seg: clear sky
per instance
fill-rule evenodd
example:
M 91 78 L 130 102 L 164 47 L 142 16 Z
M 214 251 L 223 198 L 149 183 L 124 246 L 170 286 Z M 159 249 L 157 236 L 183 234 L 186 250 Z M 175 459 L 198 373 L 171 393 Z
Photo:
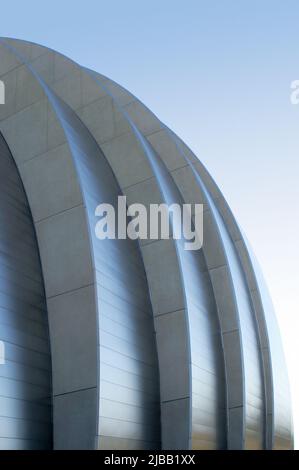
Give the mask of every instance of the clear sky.
M 56 49 L 84 65 L 95 69 L 125 86 L 143 101 L 192 148 L 207 166 L 222 190 L 247 236 L 260 262 L 274 302 L 282 332 L 292 389 L 295 426 L 299 435 L 299 252 L 298 243 L 299 221 L 299 106 L 290 105 L 290 83 L 299 78 L 299 0 L 112 0 L 56 1 L 12 0 L 0 4 L 1 25 L 0 35 L 30 40 Z M 298 436 L 295 447 L 299 447 Z

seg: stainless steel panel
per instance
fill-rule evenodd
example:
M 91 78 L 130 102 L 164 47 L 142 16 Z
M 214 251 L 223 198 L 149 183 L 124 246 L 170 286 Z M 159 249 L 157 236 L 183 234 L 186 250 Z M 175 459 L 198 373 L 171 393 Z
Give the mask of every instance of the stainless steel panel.
M 140 391 L 135 396 L 136 404 L 126 403 L 121 387 L 113 388 L 114 394 L 107 400 L 102 399 L 99 404 L 99 422 L 98 420 L 99 447 L 103 449 L 102 436 L 107 446 L 110 439 L 120 438 L 138 441 L 141 448 L 143 441 L 147 447 L 150 441 L 153 448 L 160 448 L 160 411 L 158 381 L 158 369 L 152 311 L 144 269 L 137 243 L 129 240 L 98 240 L 95 235 L 95 227 L 97 220 L 95 216 L 95 208 L 102 202 L 116 204 L 120 190 L 109 165 L 93 138 L 73 112 L 63 103 L 49 92 L 49 97 L 66 133 L 77 169 L 85 201 L 91 241 L 94 255 L 95 278 L 97 289 L 100 356 L 99 373 L 100 377 L 99 390 L 100 400 L 102 383 L 107 381 L 105 371 L 109 366 L 134 375 L 134 380 L 130 380 L 128 387 Z M 106 291 L 112 304 L 116 302 L 121 315 L 125 318 L 126 328 L 117 327 L 111 318 L 109 313 L 102 317 L 102 301 L 103 303 L 103 312 L 107 312 Z M 116 385 L 123 386 L 122 376 L 118 371 Z M 142 319 L 146 315 L 148 327 L 145 331 Z M 147 389 L 151 390 L 156 399 L 144 392 Z M 144 379 L 150 384 L 143 388 Z M 138 318 L 133 312 L 141 312 Z M 115 417 L 119 409 L 119 420 Z M 106 368 L 101 367 L 102 362 L 106 364 Z M 143 406 L 137 406 L 141 399 Z M 138 389 L 134 384 L 138 380 Z M 127 374 L 126 379 L 131 376 Z
M 51 366 L 46 304 L 38 248 L 32 219 L 28 203 L 19 174 L 9 150 L 0 133 L 0 221 L 1 225 L 0 236 L 0 339 L 5 343 L 5 364 L 0 366 L 0 449 L 19 449 L 52 448 L 51 390 Z
M 180 271 L 178 282 L 182 283 L 186 305 L 181 305 L 179 319 L 174 315 L 171 320 L 182 326 L 182 317 L 186 314 L 186 329 L 179 327 L 179 332 L 190 349 L 190 363 L 186 358 L 185 367 L 190 367 L 191 379 L 185 384 L 191 397 L 171 403 L 162 402 L 162 424 L 164 442 L 170 436 L 179 448 L 182 436 L 191 448 L 225 448 L 228 416 L 232 434 L 242 440 L 242 424 L 245 419 L 244 447 L 249 448 L 292 448 L 292 423 L 287 375 L 278 331 L 269 298 L 253 259 L 222 195 L 204 168 L 188 148 L 149 111 L 130 94 L 113 82 L 95 73 L 80 76 L 86 94 L 92 75 L 98 86 L 98 94 L 94 82 L 91 90 L 94 99 L 105 96 L 106 103 L 113 101 L 115 123 L 143 148 L 138 154 L 126 155 L 126 162 L 120 161 L 118 153 L 112 159 L 114 173 L 122 180 L 117 182 L 107 161 L 92 135 L 63 100 L 71 106 L 79 106 L 80 97 L 66 94 L 59 100 L 40 78 L 45 78 L 50 86 L 57 89 L 48 67 L 36 73 L 29 64 L 28 70 L 34 80 L 38 80 L 66 135 L 80 182 L 86 208 L 93 257 L 98 311 L 98 324 L 100 381 L 98 402 L 99 412 L 99 448 L 156 448 L 160 446 L 159 405 L 159 378 L 152 310 L 144 267 L 137 243 L 124 240 L 98 242 L 94 237 L 95 207 L 101 202 L 116 204 L 119 186 L 124 187 L 135 161 L 139 169 L 150 168 L 165 202 L 190 202 L 181 197 L 182 189 L 171 172 L 182 164 L 193 163 L 211 200 L 214 221 L 211 226 L 219 232 L 214 247 L 227 262 L 226 270 L 217 273 L 231 278 L 227 305 L 235 304 L 239 317 L 238 338 L 235 331 L 224 331 L 221 335 L 212 283 L 214 278 L 202 253 L 186 253 L 177 242 L 176 250 Z M 49 385 L 50 358 L 47 352 L 48 345 L 46 309 L 36 241 L 32 237 L 32 221 L 28 216 L 28 208 L 17 172 L 7 172 L 8 162 L 0 158 L 0 174 L 5 174 L 1 187 L 2 195 L 0 209 L 0 324 L 6 343 L 7 358 L 15 364 L 2 370 L 7 374 L 0 381 L 0 385 L 10 401 L 13 395 L 22 403 L 20 396 L 41 400 Z M 34 409 L 21 406 L 13 410 L 11 401 L 0 402 L 0 410 L 5 408 L 11 415 L 6 432 L 18 434 L 18 441 L 7 436 L 6 445 L 27 448 L 30 442 L 24 431 L 35 437 L 33 426 L 16 428 L 13 420 L 18 413 L 26 418 Z M 71 83 L 72 73 L 81 70 L 79 66 L 51 51 L 66 84 Z M 237 388 L 234 374 L 225 374 L 222 348 L 229 350 L 240 376 Z M 25 56 L 21 60 L 30 62 L 31 52 L 36 46 L 18 41 L 8 41 Z M 58 409 L 63 414 L 64 402 L 69 413 L 81 400 L 70 395 L 64 398 L 57 397 Z M 97 126 L 95 111 L 77 110 L 93 134 Z M 239 407 L 226 409 L 226 389 L 241 400 Z M 144 136 L 159 129 L 154 141 L 160 143 L 161 155 L 151 147 Z M 81 426 L 80 420 L 66 421 L 56 414 L 55 419 L 59 426 Z M 70 435 L 59 445 L 81 446 L 76 435 Z M 190 179 L 189 193 L 192 200 L 199 194 L 194 179 Z M 89 431 L 94 433 L 92 415 L 94 408 L 88 407 Z M 114 130 L 111 123 L 106 128 L 106 139 L 112 138 Z M 175 345 L 171 341 L 167 346 L 169 355 Z M 41 441 L 32 441 L 32 447 L 40 447 Z M 18 377 L 28 381 L 18 387 Z M 171 263 L 168 252 L 164 264 Z M 184 421 L 177 423 L 183 411 Z M 11 223 L 12 213 L 18 223 Z M 39 412 L 43 422 L 46 414 Z M 162 369 L 160 375 L 162 382 L 164 378 Z M 93 388 L 93 401 L 97 392 Z M 244 383 L 244 400 L 241 392 Z M 163 153 L 168 144 L 168 154 Z M 23 236 L 19 238 L 20 225 Z

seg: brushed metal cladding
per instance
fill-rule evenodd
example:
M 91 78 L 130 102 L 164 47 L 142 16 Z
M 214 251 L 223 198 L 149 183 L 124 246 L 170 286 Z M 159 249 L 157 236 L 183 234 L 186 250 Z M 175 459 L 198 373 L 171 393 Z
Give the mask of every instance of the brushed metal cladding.
M 262 449 L 264 444 L 264 417 L 265 413 L 264 392 L 262 380 L 262 368 L 260 352 L 254 315 L 251 301 L 245 281 L 245 277 L 236 251 L 221 217 L 217 210 L 216 215 L 227 257 L 235 293 L 236 300 L 239 314 L 242 348 L 244 379 L 244 411 L 245 415 L 244 430 L 244 449 Z
M 207 264 L 210 272 L 205 275 L 209 281 L 211 276 L 215 299 L 217 304 L 222 338 L 222 345 L 227 377 L 226 395 L 223 399 L 227 407 L 227 447 L 232 448 L 244 448 L 244 426 L 243 367 L 239 321 L 234 289 L 229 269 L 224 267 L 227 261 L 221 235 L 221 231 L 215 218 L 213 204 L 201 182 L 197 180 L 189 158 L 173 144 L 173 139 L 163 124 L 159 123 L 156 117 L 152 115 L 148 116 L 146 108 L 142 107 L 138 114 L 133 115 L 134 123 L 140 128 L 146 128 L 146 120 L 151 121 L 151 128 L 156 126 L 159 130 L 148 136 L 148 141 L 152 143 L 167 167 L 174 170 L 170 173 L 184 196 L 184 202 L 190 202 L 190 189 L 192 187 L 191 202 L 201 202 L 204 206 L 204 227 L 212 225 L 208 233 L 204 231 L 203 257 L 205 261 L 197 259 L 197 265 Z M 136 99 L 115 83 L 92 72 L 105 88 L 114 96 L 119 105 L 131 103 Z M 194 415 L 196 415 L 196 407 L 205 402 L 203 393 L 210 392 L 201 380 L 200 387 L 197 381 L 201 379 L 196 367 L 192 369 L 192 377 L 196 380 L 193 388 L 195 408 Z M 227 278 L 225 290 L 223 293 L 223 284 L 220 290 L 215 290 L 214 279 L 217 272 L 221 275 L 225 274 Z M 211 447 L 211 442 L 199 440 L 196 428 L 201 428 L 195 423 L 193 436 L 193 446 L 201 448 L 202 444 L 207 448 Z M 213 424 L 216 430 L 219 447 L 221 446 L 221 411 L 215 412 L 216 420 Z M 195 323 L 191 330 L 191 336 L 194 332 L 195 341 L 203 326 Z M 213 383 L 213 388 L 221 392 L 221 384 L 216 379 Z M 221 353 L 218 357 L 218 365 L 220 371 L 223 367 Z M 189 268 L 185 271 L 190 274 L 194 283 L 194 270 Z M 219 337 L 216 332 L 212 337 L 219 345 Z M 200 283 L 196 285 L 197 297 L 202 293 L 199 289 Z M 187 287 L 193 283 L 186 282 Z M 198 398 L 198 388 L 200 393 L 200 398 Z M 172 158 L 168 155 L 171 150 Z M 180 172 L 184 177 L 179 177 Z M 215 399 L 216 406 L 217 410 L 217 399 Z M 209 375 L 209 381 L 213 376 Z M 204 335 L 209 336 L 204 331 Z M 210 291 L 209 296 L 213 295 Z
M 197 167 L 223 219 L 238 253 L 240 262 L 246 277 L 247 283 L 255 313 L 259 336 L 263 367 L 263 377 L 265 392 L 265 405 L 266 411 L 264 427 L 265 433 L 264 446 L 268 449 L 293 449 L 294 442 L 292 412 L 290 390 L 286 363 L 281 339 L 274 309 L 262 272 L 248 241 L 235 219 L 226 201 L 218 187 L 202 163 L 198 162 Z M 180 147 L 188 154 L 193 154 L 190 150 L 178 137 L 173 134 Z
M 226 428 L 225 385 L 223 355 L 220 331 L 215 300 L 213 295 L 212 286 L 202 251 L 189 251 L 184 249 L 184 240 L 176 240 L 176 247 L 185 295 L 186 309 L 189 335 L 191 372 L 190 448 L 195 449 L 221 449 L 226 447 Z M 167 171 L 162 161 L 140 132 L 135 130 L 141 140 L 152 165 L 163 194 L 165 202 L 169 205 L 176 203 L 182 205 L 183 199 L 171 176 Z
M 211 445 L 211 443 L 209 444 L 210 446 L 213 445 L 213 440 Z M 174 428 L 173 423 L 172 425 L 173 430 Z M 172 405 L 169 405 L 171 404 L 167 405 L 169 407 Z M 111 353 L 110 354 L 111 356 Z M 188 419 L 188 416 L 187 417 Z
M 235 301 L 226 302 L 227 306 L 223 307 L 223 298 L 229 294 L 235 300 L 235 287 L 231 280 L 230 267 L 225 270 L 223 264 L 228 264 L 219 224 L 216 219 L 212 227 L 213 233 L 204 233 L 204 239 L 203 254 L 208 263 L 210 271 L 207 277 L 211 276 L 213 286 L 216 272 L 220 271 L 222 276 L 226 270 L 228 278 L 226 292 L 214 290 L 223 339 L 223 350 L 226 366 L 227 382 L 227 395 L 226 399 L 227 405 L 227 444 L 229 448 L 244 448 L 244 399 L 243 395 L 244 381 L 243 365 L 242 357 L 240 324 L 238 320 L 238 307 Z M 172 145 L 172 138 L 167 131 L 163 131 L 164 126 L 151 114 L 140 104 L 139 113 L 134 113 L 132 118 L 137 126 L 144 129 L 148 128 L 147 133 L 155 127 L 159 130 L 153 134 L 149 134 L 148 139 L 155 147 L 169 169 L 173 168 L 172 174 L 182 191 L 186 193 L 186 186 L 191 187 L 196 183 L 200 198 L 200 202 L 204 203 L 205 210 L 204 215 L 208 214 L 210 222 L 215 218 L 215 210 L 205 188 L 199 189 L 203 185 L 197 181 L 193 174 L 192 162 Z M 116 96 L 116 100 L 131 105 L 135 98 L 127 93 L 116 84 L 106 79 L 102 80 L 100 75 L 92 72 L 108 90 Z M 189 162 L 192 170 L 189 174 L 185 173 L 183 183 L 177 176 L 177 169 L 184 169 Z M 214 428 L 218 430 L 218 436 L 221 435 L 221 412 L 216 415 L 220 421 L 214 423 Z M 175 157 L 171 159 L 167 153 L 170 148 Z M 200 447 L 200 442 L 195 433 L 194 442 Z M 215 237 L 219 232 L 219 239 L 212 242 Z M 204 218 L 204 227 L 208 222 L 207 217 Z M 194 368 L 193 377 L 198 374 Z M 221 368 L 221 360 L 219 355 L 218 360 Z M 197 335 L 197 329 L 192 328 L 191 332 L 196 331 Z M 203 444 L 208 448 L 208 441 Z M 233 320 L 233 310 L 236 318 Z M 147 125 L 149 120 L 152 126 Z M 219 251 L 223 253 L 216 256 Z M 189 200 L 185 198 L 185 202 L 189 202 Z M 189 268 L 187 272 L 193 272 Z M 194 402 L 199 403 L 198 398 Z M 199 294 L 198 284 L 197 289 Z
M 62 122 L 77 167 L 85 202 L 93 251 L 99 318 L 99 395 L 98 448 L 116 448 L 122 443 L 126 448 L 130 447 L 130 441 L 134 441 L 133 448 L 160 448 L 160 438 L 159 378 L 152 311 L 143 264 L 137 242 L 130 240 L 97 240 L 94 229 L 97 222 L 95 210 L 99 203 L 109 203 L 115 208 L 117 204 L 117 199 L 121 194 L 119 187 L 105 158 L 91 135 L 78 118 L 60 99 L 49 93 L 53 105 Z
M 9 84 L 16 77 L 14 92 L 6 96 L 5 112 L 0 109 L 0 114 L 5 117 L 0 121 L 0 127 L 16 161 L 29 200 L 38 240 L 47 299 L 52 353 L 53 411 L 53 437 L 55 448 L 78 448 L 89 449 L 95 446 L 97 414 L 97 368 L 97 339 L 95 295 L 92 283 L 93 275 L 88 239 L 85 211 L 71 156 L 62 130 L 38 81 L 18 54 L 1 41 L 0 48 L 0 72 Z M 80 439 L 84 428 L 84 439 Z M 51 151 L 55 147 L 55 153 Z
M 223 448 L 225 444 L 225 401 L 223 367 L 220 347 L 221 343 L 214 301 L 204 261 L 201 255 L 184 251 L 181 244 L 177 241 L 177 248 L 183 279 L 187 306 L 191 348 L 192 387 L 191 434 L 190 439 L 192 448 Z M 176 202 L 182 203 L 181 197 L 159 158 L 140 133 L 136 131 L 155 170 L 155 175 L 159 183 L 164 196 L 164 200 L 169 204 Z M 168 422 L 162 423 L 162 427 L 168 428 Z M 171 420 L 168 412 L 167 418 Z
M 249 281 L 253 277 L 260 277 L 252 268 L 251 254 L 247 263 L 241 257 L 239 244 L 245 244 L 239 231 L 235 244 L 236 230 L 236 223 L 232 217 L 227 221 L 229 209 L 221 193 L 217 187 L 218 195 L 222 199 L 221 203 L 216 202 L 226 223 L 224 224 L 216 207 L 218 221 L 222 227 L 223 237 L 229 255 L 230 263 L 236 289 L 241 316 L 243 337 L 246 361 L 246 380 L 244 387 L 247 397 L 247 403 L 244 417 L 243 412 L 239 413 L 238 422 L 239 430 L 236 434 L 236 422 L 237 410 L 231 412 L 235 415 L 230 421 L 234 423 L 232 433 L 238 437 L 242 435 L 242 421 L 246 420 L 244 440 L 245 448 L 272 448 L 274 438 L 272 434 L 275 428 L 280 428 L 277 432 L 277 442 L 273 448 L 288 448 L 293 446 L 292 425 L 288 379 L 277 327 L 271 325 L 276 323 L 273 309 L 263 286 L 264 282 L 261 280 L 252 288 Z M 174 154 L 182 152 L 194 161 L 195 157 L 189 149 L 172 133 L 151 114 L 141 103 L 138 113 L 134 109 L 133 116 L 134 123 L 148 133 L 148 139 L 157 144 L 156 149 L 165 150 L 165 138 L 159 129 L 164 127 L 168 134 L 168 140 L 175 140 L 175 146 L 167 148 Z M 97 73 L 92 72 L 100 82 L 115 98 L 125 109 L 129 108 L 137 99 L 116 83 Z M 275 414 L 272 410 L 273 402 L 271 362 L 268 342 L 266 331 L 265 316 L 267 316 L 271 333 L 273 353 L 280 357 L 272 366 L 277 381 L 273 381 L 277 388 L 279 381 L 277 377 L 281 376 L 281 382 L 287 385 L 283 387 L 283 394 L 278 394 L 274 404 L 279 407 Z M 170 170 L 174 169 L 174 174 L 181 164 L 175 155 L 172 159 L 165 153 L 166 162 Z M 206 184 L 206 171 L 198 160 L 196 167 L 199 174 L 203 176 Z M 214 194 L 215 188 L 212 181 L 207 187 Z M 283 372 L 279 374 L 274 371 L 279 363 Z M 275 425 L 275 415 L 280 422 L 280 426 Z M 284 416 L 284 424 L 281 420 L 283 415 L 282 408 L 287 412 Z M 253 350 L 251 346 L 252 340 L 255 346 Z M 248 253 L 249 249 L 244 246 L 244 250 Z M 261 304 L 261 298 L 263 299 L 264 309 Z M 248 313 L 243 315 L 243 310 Z M 255 367 L 250 367 L 253 362 Z M 156 126 L 152 123 L 156 120 Z M 243 288 L 239 286 L 241 281 Z
M 259 313 L 262 306 L 265 316 L 267 328 L 266 333 L 267 345 L 262 351 L 264 358 L 265 365 L 268 369 L 270 363 L 272 374 L 272 396 L 268 398 L 271 400 L 268 410 L 268 421 L 272 423 L 272 427 L 269 426 L 268 444 L 267 447 L 275 450 L 292 449 L 294 445 L 293 427 L 291 397 L 290 393 L 288 376 L 284 353 L 274 308 L 264 279 L 259 265 L 246 239 L 244 238 L 245 245 L 247 249 L 248 256 L 258 284 L 258 290 L 253 290 L 252 293 L 253 300 Z M 269 381 L 269 376 L 266 380 Z
M 137 242 L 129 240 L 104 240 L 100 241 L 96 238 L 94 229 L 96 224 L 95 209 L 102 202 L 109 203 L 116 207 L 117 198 L 121 193 L 110 167 L 92 136 L 73 112 L 42 80 L 32 67 L 28 65 L 33 75 L 32 79 L 40 82 L 67 138 L 69 147 L 77 169 L 85 204 L 94 264 L 94 275 L 96 288 L 99 331 L 98 371 L 99 375 L 99 398 L 98 439 L 94 438 L 99 448 L 116 448 L 120 446 L 127 448 L 160 448 L 160 425 L 159 380 L 154 327 L 150 299 L 142 260 Z
M 188 339 L 190 347 L 191 381 L 189 395 L 191 399 L 190 416 L 190 428 L 189 447 L 200 449 L 207 449 L 226 448 L 226 433 L 225 386 L 223 360 L 219 327 L 216 308 L 211 285 L 204 259 L 200 251 L 192 252 L 184 250 L 182 240 L 174 241 L 178 258 L 185 295 L 185 302 Z M 183 204 L 183 200 L 172 179 L 158 155 L 135 126 L 125 112 L 124 114 L 143 148 L 145 156 L 150 163 L 164 200 L 168 205 L 175 203 Z M 170 433 L 174 422 L 174 417 L 177 413 L 175 406 L 180 406 L 174 400 L 162 402 L 162 427 L 163 445 L 167 448 L 174 446 Z M 158 338 L 159 362 L 167 365 L 167 352 L 159 347 L 159 335 Z M 161 325 L 161 319 L 158 315 L 156 319 L 157 330 Z M 172 321 L 168 320 L 170 329 L 174 321 L 174 317 L 172 313 Z M 179 446 L 179 439 L 177 434 L 176 442 Z M 172 358 L 168 358 L 170 368 Z
M 0 133 L 0 302 L 0 339 L 5 345 L 5 363 L 0 365 L 0 449 L 50 449 L 52 444 L 51 383 L 51 363 L 47 312 L 43 280 L 35 232 L 30 210 L 25 192 L 13 158 L 5 141 Z
M 7 101 L 0 109 L 0 127 L 16 161 L 31 205 L 34 222 L 42 219 L 39 241 L 50 322 L 50 339 L 53 350 L 54 428 L 54 447 L 62 448 L 137 449 L 141 448 L 246 449 L 293 449 L 292 415 L 286 366 L 273 308 L 257 263 L 222 194 L 202 164 L 187 146 L 135 97 L 113 81 L 95 72 L 85 69 L 57 52 L 25 41 L 2 39 L 0 49 L 0 76 L 6 85 Z M 204 243 L 202 251 L 194 252 L 184 251 L 183 240 L 137 241 L 96 239 L 94 229 L 96 224 L 95 207 L 102 202 L 117 206 L 117 197 L 123 193 L 130 202 L 180 204 L 201 202 L 204 206 Z M 32 295 L 32 283 L 38 256 L 36 244 L 28 244 L 24 279 L 11 262 L 4 278 L 0 273 L 0 301 L 8 299 L 17 287 L 16 309 Z M 19 211 L 19 188 L 12 196 L 10 182 L 5 180 L 0 190 L 3 195 L 0 206 L 11 214 L 12 199 L 17 216 L 24 226 L 24 214 Z M 71 244 L 63 234 L 69 215 L 80 209 L 80 229 L 85 235 L 70 234 Z M 22 445 L 27 442 L 33 425 L 16 426 L 10 421 L 5 429 L 23 434 Z M 28 341 L 22 332 L 9 330 L 11 324 L 3 327 L 0 320 L 1 332 L 16 341 Z M 56 234 L 61 243 L 60 261 L 55 253 L 50 263 L 48 248 Z M 67 353 L 65 343 L 69 345 L 82 370 L 76 370 L 68 357 L 60 363 L 60 353 Z M 16 229 L 10 224 L 0 235 L 0 243 L 15 239 Z M 44 318 L 32 337 L 43 335 L 48 342 L 46 311 L 43 307 Z M 30 332 L 37 318 L 18 319 L 17 327 Z M 8 401 L 3 402 L 0 392 L 0 412 L 14 409 Z M 11 369 L 13 374 L 30 375 L 27 367 Z M 60 168 L 60 174 L 55 197 L 50 193 Z M 81 338 L 79 334 L 85 319 L 90 323 Z M 55 278 L 55 264 L 61 266 L 63 274 Z M 66 343 L 62 328 L 70 331 L 70 338 Z M 6 447 L 17 447 L 16 441 L 6 440 Z M 23 226 L 25 244 L 31 238 Z M 45 170 L 42 165 L 41 155 L 47 155 Z M 88 340 L 92 346 L 86 353 L 84 345 Z M 84 275 L 76 273 L 81 262 Z M 32 393 L 32 389 L 23 388 L 22 393 Z M 47 420 L 47 428 L 51 435 L 51 422 Z M 34 182 L 31 171 L 41 180 Z M 42 380 L 35 371 L 33 380 Z M 76 262 L 75 246 L 80 252 Z M 14 255 L 21 249 L 16 245 Z M 63 267 L 64 258 L 69 266 Z

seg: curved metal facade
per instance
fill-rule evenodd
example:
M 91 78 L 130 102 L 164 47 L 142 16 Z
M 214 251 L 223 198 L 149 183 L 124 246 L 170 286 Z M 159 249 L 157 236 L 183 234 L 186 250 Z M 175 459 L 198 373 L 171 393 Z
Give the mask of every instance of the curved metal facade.
M 2 135 L 0 134 L 0 219 L 1 226 L 0 239 L 0 337 L 5 345 L 5 364 L 0 364 L 0 449 L 35 449 L 52 448 L 51 384 L 51 364 L 48 325 L 44 288 L 39 256 L 39 252 L 29 206 L 17 168 Z
M 0 339 L 6 343 L 7 364 L 0 367 L 0 403 L 1 409 L 0 446 L 4 448 L 33 448 L 50 446 L 52 434 L 55 449 L 264 449 L 293 448 L 292 419 L 286 368 L 274 313 L 252 254 L 220 191 L 201 163 L 185 144 L 132 95 L 115 83 L 95 72 L 85 69 L 58 53 L 38 45 L 11 39 L 0 39 L 0 79 L 5 83 L 6 101 L 0 108 L 1 158 L 1 195 L 0 218 L 5 222 L 0 231 L 1 300 Z M 185 251 L 181 240 L 98 240 L 95 235 L 95 208 L 102 202 L 116 206 L 118 195 L 126 195 L 128 204 L 175 203 L 202 203 L 204 207 L 204 245 L 200 251 Z M 9 365 L 10 342 L 30 348 L 30 368 L 26 362 Z M 8 254 L 19 250 L 22 256 L 7 263 Z M 21 241 L 13 235 L 21 225 L 25 223 Z M 11 298 L 21 299 L 15 309 L 10 309 Z M 14 386 L 9 388 L 6 380 L 13 373 Z M 23 406 L 12 401 L 14 392 Z M 49 398 L 52 394 L 53 424 Z M 49 354 L 48 321 L 51 349 Z

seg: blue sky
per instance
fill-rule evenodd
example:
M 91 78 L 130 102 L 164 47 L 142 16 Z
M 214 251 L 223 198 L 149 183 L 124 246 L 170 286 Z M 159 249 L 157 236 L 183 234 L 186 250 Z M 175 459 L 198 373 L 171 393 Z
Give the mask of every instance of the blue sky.
M 121 0 L 72 2 L 68 0 L 46 2 L 27 0 L 1 3 L 1 36 L 15 37 L 40 43 L 64 53 L 83 65 L 93 68 L 117 81 L 134 93 L 168 125 L 182 137 L 204 162 L 217 181 L 249 239 L 263 269 L 276 309 L 283 336 L 291 381 L 296 429 L 299 429 L 299 385 L 298 360 L 299 250 L 298 246 L 299 208 L 299 106 L 290 105 L 290 83 L 299 78 L 299 2 L 295 0 L 169 0 Z

